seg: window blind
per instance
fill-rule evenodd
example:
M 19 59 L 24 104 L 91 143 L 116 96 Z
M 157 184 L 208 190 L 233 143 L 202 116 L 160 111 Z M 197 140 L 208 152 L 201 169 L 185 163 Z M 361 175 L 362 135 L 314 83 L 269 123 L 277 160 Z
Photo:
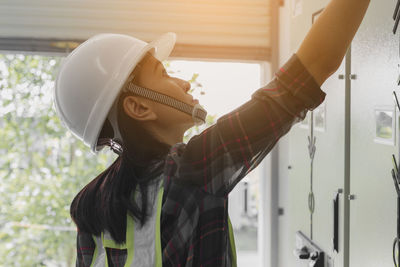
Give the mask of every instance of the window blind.
M 175 57 L 264 60 L 270 61 L 271 42 L 270 37 L 271 27 L 270 0 L 129 0 L 0 0 L 0 49 L 12 49 L 12 43 L 21 45 L 25 42 L 25 48 L 19 49 L 29 49 L 29 44 L 38 43 L 42 44 L 40 49 L 44 50 L 48 39 L 48 46 L 54 46 L 61 45 L 54 40 L 64 41 L 74 40 L 78 43 L 98 33 L 108 32 L 128 34 L 148 42 L 165 32 L 171 31 L 177 33 L 177 44 L 171 56 Z

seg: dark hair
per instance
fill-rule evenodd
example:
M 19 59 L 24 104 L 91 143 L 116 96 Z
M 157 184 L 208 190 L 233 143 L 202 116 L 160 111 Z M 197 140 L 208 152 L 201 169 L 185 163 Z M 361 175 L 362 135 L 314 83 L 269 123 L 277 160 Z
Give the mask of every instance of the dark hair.
M 76 196 L 71 204 L 70 213 L 72 218 L 79 230 L 88 233 L 99 236 L 102 231 L 107 230 L 115 241 L 120 244 L 125 242 L 126 226 L 126 217 L 129 212 L 137 222 L 139 220 L 142 226 L 146 221 L 148 214 L 146 214 L 147 206 L 147 186 L 149 181 L 160 175 L 163 169 L 165 156 L 169 151 L 170 145 L 160 142 L 150 134 L 141 126 L 139 122 L 133 119 L 124 112 L 122 105 L 122 100 L 128 95 L 133 95 L 125 92 L 120 95 L 118 102 L 118 124 L 122 139 L 123 152 L 118 157 L 110 166 L 82 189 Z M 110 122 L 106 120 L 101 131 L 98 142 L 108 143 L 111 147 L 111 140 L 114 134 Z M 138 185 L 142 197 L 141 200 L 142 204 L 140 208 L 136 202 L 131 199 L 131 194 Z M 156 169 L 149 172 L 148 167 L 157 162 L 160 163 Z

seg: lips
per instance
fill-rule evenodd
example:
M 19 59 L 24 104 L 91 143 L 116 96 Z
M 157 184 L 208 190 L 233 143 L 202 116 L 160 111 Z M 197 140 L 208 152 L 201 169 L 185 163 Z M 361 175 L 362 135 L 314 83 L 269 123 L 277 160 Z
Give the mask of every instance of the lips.
M 196 99 L 192 99 L 192 103 L 194 104 L 198 104 L 200 102 Z

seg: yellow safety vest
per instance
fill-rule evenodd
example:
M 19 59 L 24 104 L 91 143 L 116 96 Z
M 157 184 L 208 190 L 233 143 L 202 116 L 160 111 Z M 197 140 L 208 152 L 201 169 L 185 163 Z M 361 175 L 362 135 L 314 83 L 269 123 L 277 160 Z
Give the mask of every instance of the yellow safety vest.
M 103 232 L 100 236 L 93 236 L 96 245 L 92 262 L 90 267 L 108 267 L 106 248 L 123 249 L 127 249 L 127 258 L 124 267 L 147 267 L 149 266 L 162 267 L 161 234 L 160 227 L 161 217 L 162 199 L 164 190 L 163 183 L 163 178 L 159 183 L 155 183 L 149 186 L 150 190 L 148 195 L 149 201 L 148 203 L 153 203 L 151 211 L 157 210 L 148 214 L 152 214 L 144 226 L 140 228 L 136 225 L 132 217 L 127 214 L 127 222 L 126 241 L 124 244 L 120 245 L 115 242 L 107 231 Z M 229 237 L 233 255 L 233 266 L 236 266 L 236 252 L 232 227 L 232 226 L 228 215 L 229 233 Z M 136 200 L 140 207 L 140 191 L 136 191 L 133 196 Z

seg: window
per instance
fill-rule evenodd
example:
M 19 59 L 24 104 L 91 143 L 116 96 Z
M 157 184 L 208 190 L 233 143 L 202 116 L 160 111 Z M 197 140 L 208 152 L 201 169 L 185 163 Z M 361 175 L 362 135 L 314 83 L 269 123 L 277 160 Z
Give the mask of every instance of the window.
M 112 152 L 92 155 L 86 147 L 66 130 L 56 114 L 52 101 L 54 81 L 61 57 L 13 54 L 0 54 L 0 211 L 0 259 L 5 266 L 73 266 L 75 259 L 75 227 L 69 216 L 69 205 L 78 191 L 113 161 L 115 157 Z M 260 64 L 250 63 L 172 60 L 164 62 L 171 75 L 192 81 L 193 96 L 209 111 L 209 124 L 222 115 L 232 110 L 250 99 L 252 93 L 260 87 Z M 256 239 L 258 230 L 257 218 L 258 212 L 258 176 L 253 172 L 239 183 L 230 196 L 230 207 L 229 211 L 235 233 L 235 237 L 239 267 L 250 263 L 256 267 L 258 263 Z M 186 133 L 186 139 L 205 128 L 205 124 L 199 128 L 193 128 Z
M 194 98 L 199 99 L 201 105 L 205 107 L 214 122 L 220 117 L 238 107 L 250 99 L 253 92 L 260 88 L 261 80 L 261 66 L 257 63 L 188 61 L 178 60 L 174 60 L 166 63 L 171 75 L 188 80 L 194 77 L 196 80 L 192 85 Z M 260 266 L 257 247 L 258 232 L 258 201 L 260 192 L 258 186 L 259 176 L 255 169 L 238 184 L 229 196 L 229 212 L 235 236 L 235 242 L 239 267 L 249 265 L 256 267 Z M 206 127 L 202 126 L 197 132 Z M 189 130 L 190 135 L 193 133 Z

